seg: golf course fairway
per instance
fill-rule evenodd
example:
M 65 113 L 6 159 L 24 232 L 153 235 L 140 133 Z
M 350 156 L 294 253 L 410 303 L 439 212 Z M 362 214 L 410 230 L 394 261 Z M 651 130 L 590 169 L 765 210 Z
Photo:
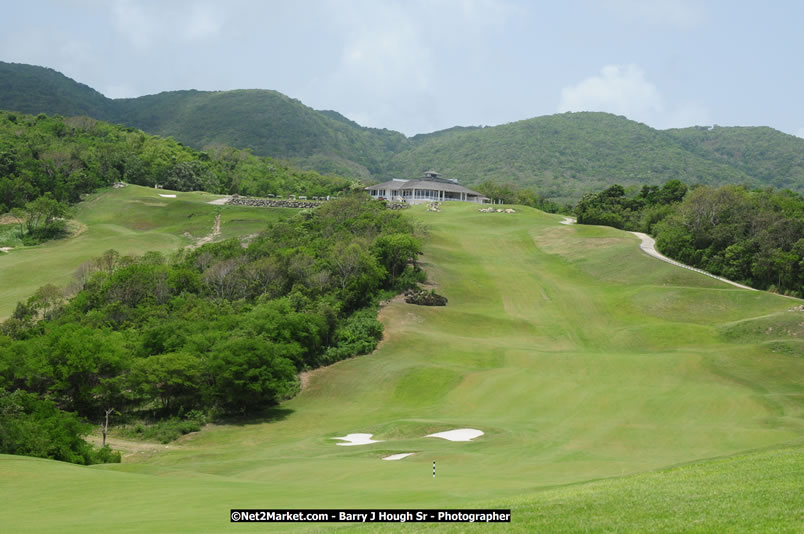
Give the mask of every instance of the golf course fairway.
M 446 307 L 422 307 L 395 301 L 380 310 L 386 336 L 378 351 L 313 372 L 303 393 L 258 418 L 213 425 L 167 446 L 154 444 L 126 454 L 123 463 L 84 467 L 24 457 L 0 456 L 0 514 L 9 532 L 243 532 L 358 528 L 350 525 L 302 524 L 230 524 L 229 508 L 468 508 L 490 506 L 513 508 L 512 524 L 491 527 L 526 532 L 537 523 L 544 529 L 595 530 L 595 520 L 552 524 L 543 515 L 563 501 L 580 515 L 598 501 L 628 502 L 611 495 L 646 492 L 673 476 L 679 504 L 688 489 L 696 487 L 703 507 L 710 488 L 681 482 L 692 469 L 714 469 L 734 487 L 717 490 L 741 494 L 754 478 L 732 474 L 766 460 L 791 477 L 802 473 L 804 430 L 804 312 L 788 310 L 801 302 L 763 292 L 742 290 L 642 254 L 635 236 L 609 228 L 559 224 L 563 217 L 516 206 L 517 213 L 478 213 L 476 205 L 446 202 L 439 213 L 415 207 L 405 213 L 427 227 L 422 263 L 437 291 L 450 299 Z M 470 441 L 452 441 L 425 436 L 454 429 L 476 429 L 484 433 Z M 630 530 L 626 515 L 640 511 L 636 505 L 613 510 L 609 530 Z M 357 433 L 371 434 L 376 443 L 341 447 L 335 438 Z M 801 495 L 777 517 L 787 522 L 790 508 L 802 510 Z M 365 530 L 404 529 L 399 525 L 373 525 Z M 384 456 L 415 453 L 398 461 L 381 461 Z M 788 496 L 791 482 L 772 487 Z M 644 523 L 642 529 L 662 530 L 661 524 Z M 674 497 L 662 501 L 672 516 Z M 437 461 L 438 475 L 432 478 L 432 461 Z M 713 475 L 700 475 L 700 480 L 721 480 Z M 443 527 L 462 532 L 467 525 Z M 786 450 L 781 460 L 771 451 Z
M 14 249 L 10 253 L 0 254 L 0 321 L 8 318 L 14 310 L 16 303 L 27 299 L 40 287 L 47 284 L 66 285 L 71 281 L 73 273 L 82 263 L 100 256 L 107 250 L 115 249 L 122 255 L 139 255 L 149 251 L 170 252 L 184 246 L 191 245 L 213 232 L 217 214 L 221 213 L 220 238 L 243 236 L 261 231 L 267 222 L 283 216 L 292 216 L 297 210 L 277 208 L 271 210 L 232 206 L 211 205 L 207 202 L 222 196 L 201 192 L 179 192 L 129 185 L 119 189 L 108 189 L 92 195 L 75 207 L 72 221 L 68 225 L 73 235 L 68 238 L 49 241 L 37 246 Z

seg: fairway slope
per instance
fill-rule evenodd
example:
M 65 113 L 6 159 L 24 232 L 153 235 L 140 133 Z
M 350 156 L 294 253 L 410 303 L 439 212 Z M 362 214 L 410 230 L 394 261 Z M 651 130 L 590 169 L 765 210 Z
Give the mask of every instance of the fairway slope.
M 238 206 L 216 206 L 207 203 L 220 196 L 201 192 L 175 192 L 131 185 L 118 189 L 111 189 L 92 195 L 74 208 L 74 225 L 80 229 L 70 237 L 47 242 L 39 246 L 18 248 L 0 256 L 0 321 L 8 317 L 18 301 L 26 299 L 40 287 L 49 283 L 63 286 L 69 283 L 73 274 L 82 263 L 100 256 L 109 249 L 115 249 L 122 255 L 139 255 L 149 251 L 170 252 L 188 245 L 194 245 L 203 239 L 208 243 L 216 227 L 216 214 L 221 213 L 220 230 L 215 239 L 244 236 L 262 231 L 268 221 L 293 214 L 296 210 L 282 208 L 260 209 Z
M 376 353 L 340 362 L 310 375 L 305 392 L 282 405 L 282 417 L 210 426 L 178 448 L 167 448 L 133 463 L 87 468 L 59 466 L 58 482 L 40 487 L 33 479 L 0 477 L 1 491 L 48 504 L 41 521 L 58 516 L 77 525 L 85 514 L 92 514 L 93 528 L 112 528 L 115 519 L 135 517 L 132 508 L 153 510 L 166 524 L 148 523 L 156 531 L 169 531 L 179 516 L 186 531 L 220 531 L 228 528 L 228 509 L 235 507 L 293 508 L 444 507 L 464 508 L 489 503 L 512 503 L 523 511 L 516 528 L 546 524 L 566 497 L 580 516 L 579 523 L 556 523 L 560 528 L 581 530 L 594 526 L 596 508 L 584 524 L 585 497 L 572 485 L 558 491 L 547 518 L 540 516 L 539 501 L 547 488 L 659 470 L 676 465 L 801 442 L 804 432 L 804 361 L 791 329 L 789 351 L 777 351 L 762 332 L 794 316 L 804 323 L 804 312 L 788 312 L 792 301 L 768 293 L 743 290 L 643 255 L 634 236 L 611 228 L 559 224 L 562 218 L 519 206 L 516 214 L 478 213 L 476 206 L 446 202 L 439 213 L 415 207 L 406 212 L 429 229 L 422 261 L 431 280 L 449 300 L 447 307 L 422 307 L 395 301 L 382 310 L 386 340 Z M 56 510 L 55 496 L 78 482 L 87 498 Z M 434 439 L 426 436 L 458 429 L 478 429 L 484 434 L 469 441 Z M 343 448 L 335 438 L 366 433 L 377 442 Z M 415 452 L 402 461 L 381 461 L 384 457 Z M 33 510 L 23 499 L 14 515 Z M 91 513 L 112 507 L 123 516 Z M 727 476 L 731 468 L 727 462 L 718 468 Z M 432 478 L 432 461 L 438 464 L 438 477 Z M 800 452 L 789 461 L 800 467 Z M 95 490 L 95 483 L 109 489 L 106 494 Z

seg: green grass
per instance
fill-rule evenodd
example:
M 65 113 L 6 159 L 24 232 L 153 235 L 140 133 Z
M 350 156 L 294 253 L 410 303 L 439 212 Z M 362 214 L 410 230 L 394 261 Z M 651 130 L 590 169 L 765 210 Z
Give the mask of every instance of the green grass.
M 64 286 L 69 283 L 75 270 L 84 262 L 99 256 L 108 249 L 115 249 L 122 254 L 139 254 L 152 250 L 169 252 L 192 243 L 197 239 L 213 232 L 216 214 L 221 212 L 221 238 L 244 236 L 262 231 L 268 221 L 293 214 L 296 210 L 282 209 L 258 209 L 236 206 L 217 206 L 206 203 L 218 196 L 200 192 L 187 193 L 157 190 L 136 186 L 108 190 L 92 196 L 77 206 L 72 226 L 76 232 L 73 237 L 51 241 L 39 246 L 16 248 L 0 256 L 0 319 L 8 318 L 18 301 L 26 299 L 38 288 L 48 283 Z M 13 225 L 2 225 L 0 229 L 0 237 L 9 232 Z M 176 198 L 160 198 L 159 194 L 177 194 Z M 11 243 L 2 246 L 16 246 Z
M 769 525 L 784 531 L 800 511 L 802 500 L 789 497 L 789 483 L 756 482 L 763 500 L 756 514 L 742 504 L 752 499 L 755 457 L 700 464 L 699 487 L 684 483 L 685 469 L 667 471 L 668 485 L 661 485 L 667 467 L 764 449 L 771 450 L 804 440 L 804 358 L 777 349 L 751 327 L 734 332 L 735 325 L 769 320 L 791 334 L 770 341 L 796 342 L 786 318 L 804 313 L 786 311 L 794 301 L 766 293 L 741 290 L 643 255 L 634 236 L 614 229 L 558 225 L 559 217 L 520 207 L 517 214 L 480 214 L 470 205 L 447 204 L 439 214 L 416 207 L 406 212 L 431 228 L 422 263 L 450 305 L 436 309 L 396 303 L 382 309 L 387 339 L 377 353 L 341 362 L 314 374 L 306 391 L 260 418 L 211 426 L 168 447 L 126 457 L 123 464 L 85 468 L 29 459 L 0 459 L 0 491 L 9 496 L 4 516 L 14 531 L 81 530 L 218 532 L 231 529 L 227 519 L 230 507 L 474 507 L 494 503 L 519 510 L 514 530 L 655 530 L 763 530 Z M 465 427 L 481 429 L 486 434 L 472 442 L 459 443 L 423 437 L 429 433 Z M 370 432 L 383 443 L 341 448 L 331 438 L 357 432 Z M 801 447 L 788 450 L 776 471 L 801 473 Z M 704 518 L 700 525 L 669 516 L 676 501 L 685 517 Z M 416 452 L 400 462 L 382 462 L 383 455 Z M 270 530 L 266 525 L 237 525 L 232 531 Z M 312 525 L 278 525 L 273 530 L 312 529 Z M 707 487 L 708 468 L 721 474 Z M 431 479 L 432 460 L 438 461 L 439 477 Z M 719 508 L 712 501 L 730 499 Z
M 668 532 L 761 532 L 796 533 L 801 531 L 804 520 L 804 499 L 801 495 L 801 484 L 804 479 L 804 448 L 799 446 L 734 456 L 631 476 L 549 489 L 529 496 L 483 503 L 482 508 L 511 509 L 511 524 L 494 524 L 495 530 L 514 532 Z M 489 529 L 488 525 L 459 524 L 409 525 L 406 532 L 481 532 Z M 355 530 L 364 531 L 377 530 L 374 526 Z

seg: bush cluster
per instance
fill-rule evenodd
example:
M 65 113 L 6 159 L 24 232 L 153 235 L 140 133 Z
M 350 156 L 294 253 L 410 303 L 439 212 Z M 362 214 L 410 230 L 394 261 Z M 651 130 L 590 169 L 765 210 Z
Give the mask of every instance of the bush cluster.
M 122 419 L 138 418 L 159 423 L 141 435 L 167 439 L 198 428 L 201 419 L 179 414 L 202 413 L 242 414 L 259 411 L 294 395 L 299 390 L 298 372 L 374 350 L 382 334 L 382 325 L 376 320 L 377 302 L 389 292 L 401 291 L 423 276 L 415 263 L 421 246 L 410 223 L 380 203 L 361 195 L 328 202 L 319 208 L 273 224 L 245 248 L 236 240 L 219 242 L 166 257 L 158 253 L 126 258 L 111 250 L 77 270 L 72 299 L 53 286 L 45 286 L 25 302 L 19 303 L 12 317 L 3 324 L 0 339 L 0 386 L 6 391 L 22 391 L 39 399 L 51 399 L 53 410 L 99 421 L 107 409 L 115 409 Z

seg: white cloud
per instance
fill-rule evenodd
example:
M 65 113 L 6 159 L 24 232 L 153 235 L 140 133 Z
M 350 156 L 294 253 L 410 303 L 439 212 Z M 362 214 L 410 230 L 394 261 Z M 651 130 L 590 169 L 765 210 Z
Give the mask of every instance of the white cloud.
M 602 68 L 599 75 L 589 77 L 574 85 L 564 87 L 561 92 L 561 98 L 558 108 L 558 112 L 577 111 L 602 111 L 626 116 L 630 119 L 642 122 L 658 128 L 681 127 L 697 124 L 709 124 L 709 114 L 704 106 L 696 102 L 683 102 L 673 106 L 668 105 L 656 86 L 646 78 L 644 73 L 636 64 L 628 65 L 607 65 Z
M 490 37 L 504 31 L 507 24 L 521 9 L 507 1 L 491 0 L 412 0 L 379 2 L 375 0 L 353 0 L 349 2 L 330 0 L 323 4 L 339 53 L 328 72 L 324 68 L 299 96 L 302 100 L 317 107 L 327 107 L 342 110 L 346 116 L 366 126 L 389 127 L 413 134 L 445 127 L 444 116 L 449 107 L 443 101 L 459 99 L 464 94 L 447 96 L 450 90 L 455 91 L 456 70 L 465 77 L 478 76 L 476 72 L 466 69 L 467 64 L 476 69 L 485 62 L 498 60 L 486 57 L 488 53 L 487 41 Z
M 140 0 L 116 0 L 113 6 L 114 27 L 136 48 L 142 50 L 153 47 L 158 40 L 168 42 L 177 40 L 188 41 L 197 41 L 217 36 L 220 32 L 225 20 L 224 13 L 219 6 L 207 3 L 185 2 L 153 3 Z
M 123 36 L 136 48 L 143 49 L 149 47 L 152 43 L 157 24 L 155 20 L 148 16 L 141 6 L 131 0 L 117 0 L 114 5 L 113 13 L 114 15 L 114 25 Z
M 185 40 L 192 41 L 199 40 L 215 36 L 220 33 L 223 23 L 223 14 L 217 7 L 207 4 L 194 4 L 189 15 L 180 23 L 182 36 Z
M 639 23 L 682 29 L 692 29 L 702 24 L 705 19 L 705 13 L 703 8 L 699 3 L 686 0 L 604 0 L 602 5 L 631 21 Z
M 599 76 L 592 76 L 573 86 L 563 87 L 561 94 L 561 100 L 558 111 L 604 111 L 639 118 L 664 111 L 663 99 L 654 85 L 645 79 L 644 73 L 634 64 L 625 66 L 619 65 L 608 65 L 603 67 Z

